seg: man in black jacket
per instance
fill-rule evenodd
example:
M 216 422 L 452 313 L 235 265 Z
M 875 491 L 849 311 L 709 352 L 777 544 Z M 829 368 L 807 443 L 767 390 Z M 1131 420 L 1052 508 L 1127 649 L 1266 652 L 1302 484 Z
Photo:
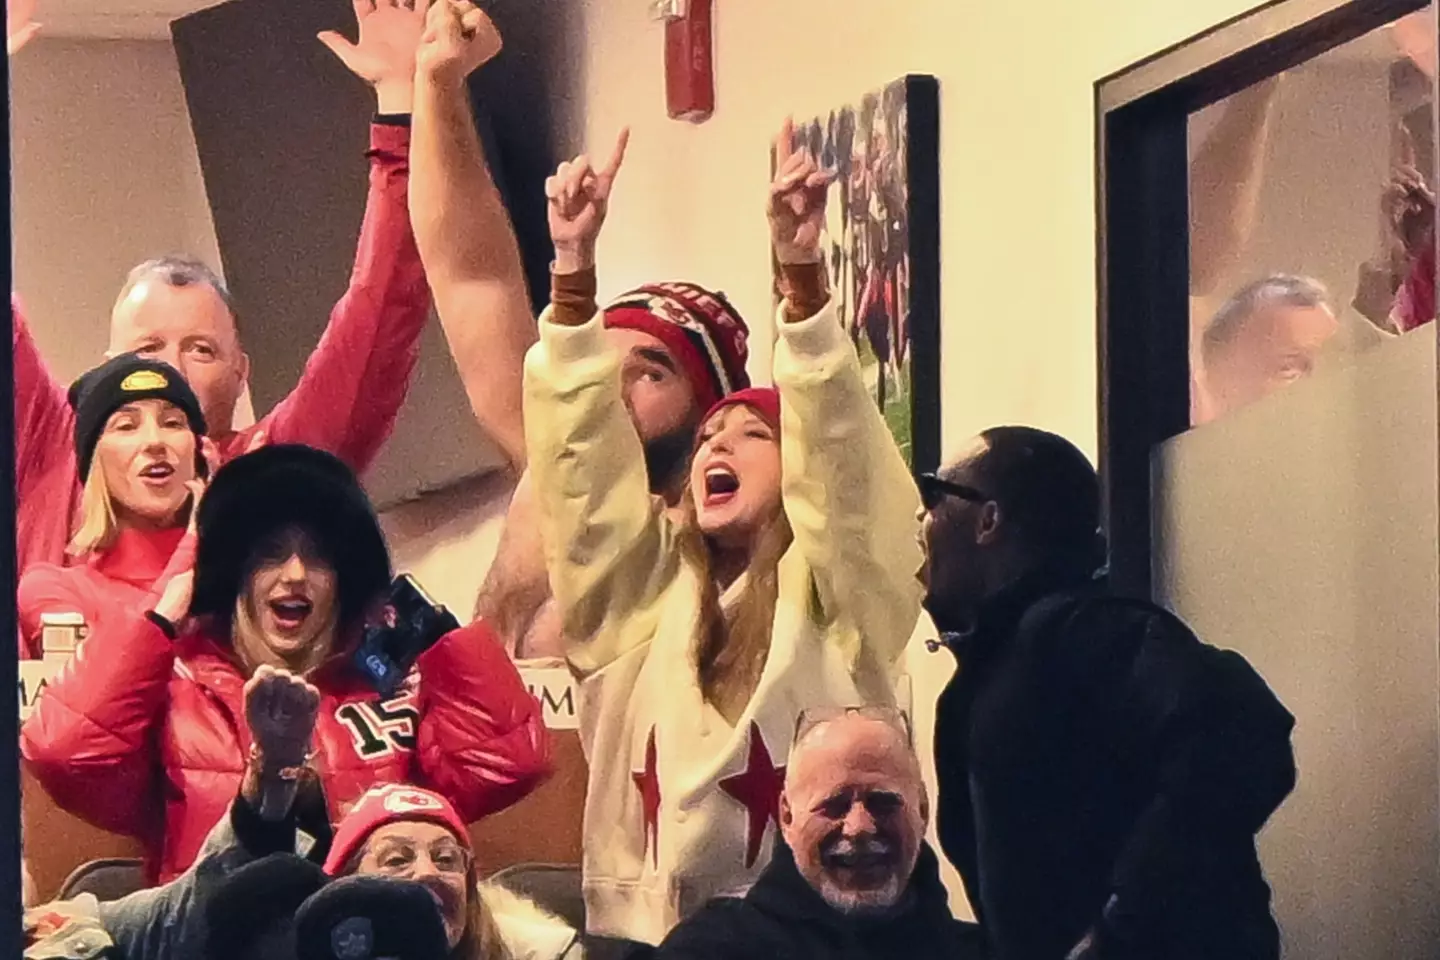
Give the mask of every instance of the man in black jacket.
M 771 862 L 745 898 L 717 898 L 674 929 L 653 955 L 658 960 L 819 960 L 979 960 L 984 956 L 979 930 L 952 917 L 936 856 L 922 840 L 929 815 L 926 793 L 904 718 L 892 708 L 870 707 L 806 715 L 790 755 L 781 802 L 781 833 Z
M 1151 604 L 1108 596 L 1095 575 L 1105 555 L 1098 529 L 1099 487 L 1094 469 L 1075 447 L 1060 437 L 1026 427 L 989 429 L 954 465 L 923 479 L 926 606 L 959 668 L 937 704 L 936 749 L 941 845 L 961 876 L 997 960 L 1275 960 L 1280 940 L 1254 837 L 1295 785 L 1291 716 L 1241 656 L 1202 644 L 1180 620 Z

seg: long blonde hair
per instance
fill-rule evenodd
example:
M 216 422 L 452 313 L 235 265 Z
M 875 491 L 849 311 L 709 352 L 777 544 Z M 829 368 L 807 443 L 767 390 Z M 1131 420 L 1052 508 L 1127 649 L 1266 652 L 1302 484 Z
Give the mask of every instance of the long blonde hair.
M 120 532 L 119 524 L 112 500 L 99 463 L 93 465 L 82 487 L 81 504 L 81 522 L 66 550 L 71 556 L 79 557 L 95 551 L 107 549 L 114 543 Z
M 740 713 L 756 689 L 769 652 L 778 595 L 779 563 L 794 538 L 782 505 L 778 505 L 764 522 L 745 574 L 746 580 L 738 598 L 726 610 L 721 603 L 721 590 L 713 571 L 713 546 L 699 529 L 693 494 L 688 484 L 682 502 L 682 522 L 680 542 L 683 559 L 694 567 L 700 579 L 701 596 L 693 653 L 694 663 L 704 699 L 730 720 Z

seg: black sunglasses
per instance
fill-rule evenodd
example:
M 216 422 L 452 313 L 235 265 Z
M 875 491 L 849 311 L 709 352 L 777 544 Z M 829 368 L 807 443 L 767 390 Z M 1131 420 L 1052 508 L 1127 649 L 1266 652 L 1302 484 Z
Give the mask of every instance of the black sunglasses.
M 976 503 L 985 503 L 992 499 L 975 488 L 943 479 L 934 473 L 924 473 L 919 476 L 919 488 L 922 504 L 927 511 L 933 510 L 944 497 L 950 496 Z

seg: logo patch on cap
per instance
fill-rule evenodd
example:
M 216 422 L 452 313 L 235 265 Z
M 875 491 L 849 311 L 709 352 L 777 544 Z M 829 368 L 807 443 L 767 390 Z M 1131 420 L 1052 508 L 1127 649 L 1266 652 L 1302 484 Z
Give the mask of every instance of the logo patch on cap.
M 137 392 L 167 388 L 169 384 L 165 376 L 157 371 L 147 370 L 140 370 L 129 375 L 121 382 L 120 389 L 124 392 Z
M 367 960 L 371 957 L 374 941 L 373 929 L 370 919 L 362 917 L 352 917 L 337 924 L 332 930 L 331 943 L 334 956 L 342 960 Z
M 386 811 L 392 813 L 407 813 L 421 811 L 439 811 L 444 809 L 443 804 L 434 797 L 420 791 L 400 789 L 387 794 L 384 798 L 383 804 Z

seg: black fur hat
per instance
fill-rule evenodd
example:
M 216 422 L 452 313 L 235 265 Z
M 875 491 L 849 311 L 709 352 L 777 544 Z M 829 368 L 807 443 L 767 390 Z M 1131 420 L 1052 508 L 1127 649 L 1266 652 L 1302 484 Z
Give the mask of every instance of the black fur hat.
M 295 917 L 302 905 L 324 887 L 329 879 L 317 865 L 293 854 L 279 852 L 243 866 L 228 874 L 207 896 L 204 907 L 206 941 L 204 955 L 209 960 L 266 960 L 295 957 Z
M 299 960 L 372 960 L 383 957 L 399 960 L 445 960 L 449 953 L 448 937 L 435 899 L 425 887 L 412 882 L 376 876 L 353 876 L 332 882 L 307 900 L 296 915 L 296 955 Z
M 244 586 L 254 549 L 266 539 L 289 525 L 301 527 L 314 537 L 326 560 L 335 568 L 341 629 L 357 624 L 370 604 L 385 592 L 391 580 L 390 557 L 373 508 L 352 470 L 331 454 L 303 445 L 275 445 L 238 457 L 219 469 L 202 499 L 198 517 L 194 589 L 189 613 L 193 616 L 211 616 L 228 623 Z

